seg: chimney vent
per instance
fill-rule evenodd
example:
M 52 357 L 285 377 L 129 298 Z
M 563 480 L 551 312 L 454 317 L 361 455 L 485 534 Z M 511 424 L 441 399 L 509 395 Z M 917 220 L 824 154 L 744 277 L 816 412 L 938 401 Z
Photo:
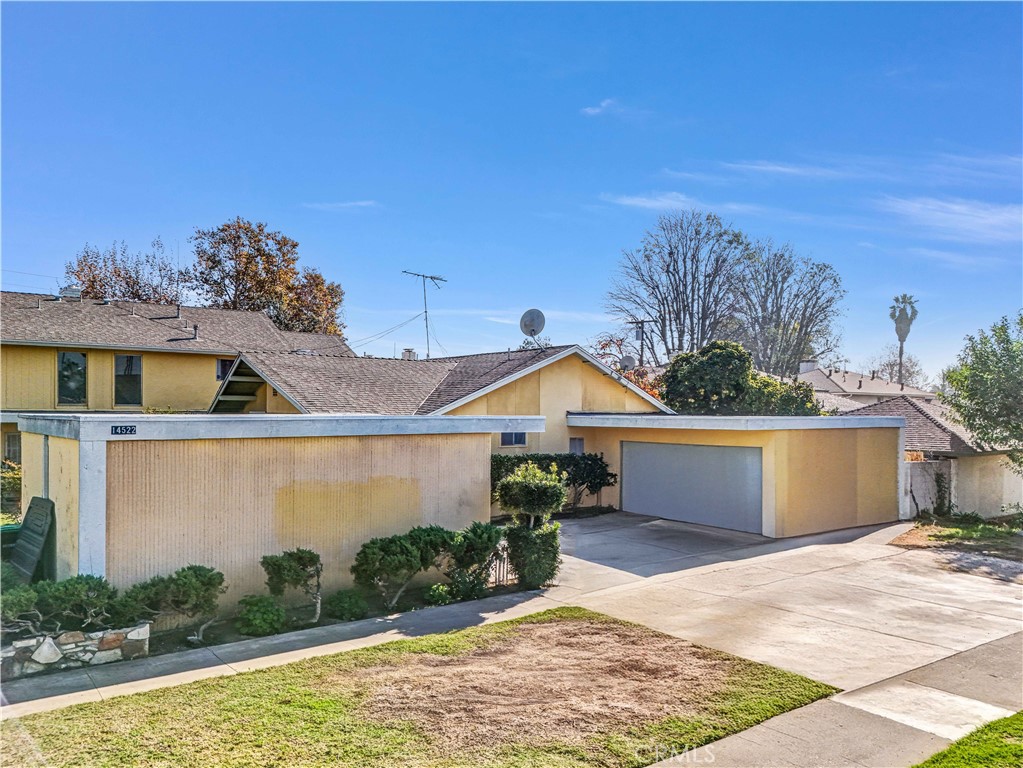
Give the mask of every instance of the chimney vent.
M 809 372 L 818 368 L 818 364 L 817 360 L 813 359 L 807 359 L 799 361 L 799 373 L 801 374 Z
M 402 352 L 401 359 L 404 360 L 413 361 L 418 360 L 418 356 L 413 348 L 404 348 Z

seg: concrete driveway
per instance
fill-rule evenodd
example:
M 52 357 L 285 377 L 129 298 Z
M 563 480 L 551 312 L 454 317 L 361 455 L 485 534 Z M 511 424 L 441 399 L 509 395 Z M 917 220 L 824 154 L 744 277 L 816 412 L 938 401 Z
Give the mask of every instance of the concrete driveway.
M 895 548 L 886 543 L 908 528 L 909 524 L 849 530 L 793 539 L 779 540 L 621 513 L 563 523 L 565 563 L 559 585 L 546 593 L 548 598 L 597 610 L 728 652 L 802 674 L 843 689 L 843 693 L 715 744 L 714 765 L 911 765 L 983 723 L 1023 709 L 1023 589 L 1019 582 L 992 578 L 987 564 L 979 563 L 972 573 L 945 569 L 941 552 Z M 821 739 L 843 733 L 845 737 L 821 752 Z M 784 759 L 763 744 L 787 744 Z

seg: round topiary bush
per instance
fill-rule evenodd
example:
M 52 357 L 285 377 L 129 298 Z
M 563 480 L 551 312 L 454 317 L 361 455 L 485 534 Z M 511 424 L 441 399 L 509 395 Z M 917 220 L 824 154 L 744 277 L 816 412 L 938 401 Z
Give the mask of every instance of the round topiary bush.
M 350 589 L 343 589 L 328 597 L 324 602 L 324 612 L 329 617 L 346 621 L 351 621 L 365 618 L 368 612 L 368 604 L 365 598 L 358 590 Z
M 239 602 L 241 610 L 236 621 L 236 627 L 242 634 L 256 636 L 265 636 L 282 632 L 286 625 L 286 614 L 284 608 L 271 597 L 266 595 L 249 595 L 242 598 Z
M 514 525 L 507 528 L 505 534 L 508 545 L 509 563 L 517 575 L 519 584 L 523 589 L 536 589 L 550 584 L 556 577 L 561 565 L 560 548 L 560 523 L 552 522 L 537 528 L 529 528 L 523 525 Z

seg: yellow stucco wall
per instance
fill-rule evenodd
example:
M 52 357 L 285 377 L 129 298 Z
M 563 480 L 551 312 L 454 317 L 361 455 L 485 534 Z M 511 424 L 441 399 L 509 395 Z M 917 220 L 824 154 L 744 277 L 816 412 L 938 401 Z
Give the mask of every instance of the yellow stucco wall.
M 218 356 L 167 352 L 138 352 L 131 350 L 106 350 L 3 345 L 0 349 L 0 364 L 3 372 L 0 390 L 0 407 L 5 410 L 56 410 L 72 412 L 86 410 L 114 410 L 114 356 L 118 354 L 138 354 L 142 355 L 143 407 L 161 409 L 206 411 L 220 385 L 215 376 Z M 87 406 L 57 406 L 57 355 L 58 351 L 80 351 L 87 355 Z M 136 407 L 117 406 L 117 410 L 140 410 Z
M 495 453 L 564 452 L 568 450 L 569 438 L 583 436 L 581 431 L 568 428 L 566 418 L 567 411 L 612 412 L 620 413 L 639 412 L 656 412 L 656 407 L 626 387 L 573 354 L 451 411 L 450 415 L 541 415 L 546 417 L 546 432 L 528 434 L 526 447 L 500 447 L 500 434 L 492 437 L 492 448 Z M 597 450 L 588 444 L 584 447 L 588 452 Z
M 1000 515 L 1002 505 L 1017 503 L 1023 503 L 1023 476 L 1015 473 L 1007 466 L 1004 456 L 998 455 L 958 457 L 955 461 L 955 473 L 954 484 L 955 502 L 961 512 L 975 512 L 985 517 L 994 517 Z
M 255 400 L 246 403 L 242 410 L 243 413 L 297 414 L 302 412 L 297 408 L 274 388 L 267 384 L 261 384 L 255 394 Z
M 613 472 L 621 473 L 621 442 L 626 441 L 699 445 L 760 447 L 763 456 L 762 489 L 765 535 L 783 537 L 898 520 L 898 490 L 899 454 L 897 429 L 848 429 L 751 431 L 582 428 L 577 431 L 585 437 L 587 450 L 603 453 Z M 618 486 L 603 491 L 603 502 L 620 506 L 620 494 Z
M 22 480 L 22 503 L 23 511 L 27 509 L 33 496 L 44 497 L 43 467 L 48 466 L 49 481 L 48 496 L 55 502 L 56 578 L 61 579 L 76 575 L 78 568 L 78 509 L 79 487 L 79 445 L 77 441 L 65 438 L 51 437 L 44 441 L 43 435 L 24 433 L 22 437 L 23 469 Z M 44 443 L 48 443 L 49 461 L 44 461 Z
M 119 588 L 194 563 L 215 567 L 226 573 L 230 589 L 222 604 L 232 603 L 247 593 L 263 593 L 265 576 L 258 562 L 262 556 L 297 547 L 313 548 L 324 559 L 324 590 L 335 590 L 351 582 L 349 568 L 359 547 L 370 538 L 404 532 L 415 526 L 435 523 L 454 530 L 489 517 L 489 434 L 467 435 L 349 437 L 111 442 L 108 447 L 107 488 L 107 576 Z

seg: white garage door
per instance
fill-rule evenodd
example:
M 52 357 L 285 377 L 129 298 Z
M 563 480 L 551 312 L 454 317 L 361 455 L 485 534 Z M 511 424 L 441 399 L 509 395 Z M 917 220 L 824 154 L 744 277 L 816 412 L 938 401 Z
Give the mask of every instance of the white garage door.
M 762 534 L 762 452 L 760 448 L 661 444 L 657 443 L 622 442 L 622 507 L 625 511 L 675 520 Z

